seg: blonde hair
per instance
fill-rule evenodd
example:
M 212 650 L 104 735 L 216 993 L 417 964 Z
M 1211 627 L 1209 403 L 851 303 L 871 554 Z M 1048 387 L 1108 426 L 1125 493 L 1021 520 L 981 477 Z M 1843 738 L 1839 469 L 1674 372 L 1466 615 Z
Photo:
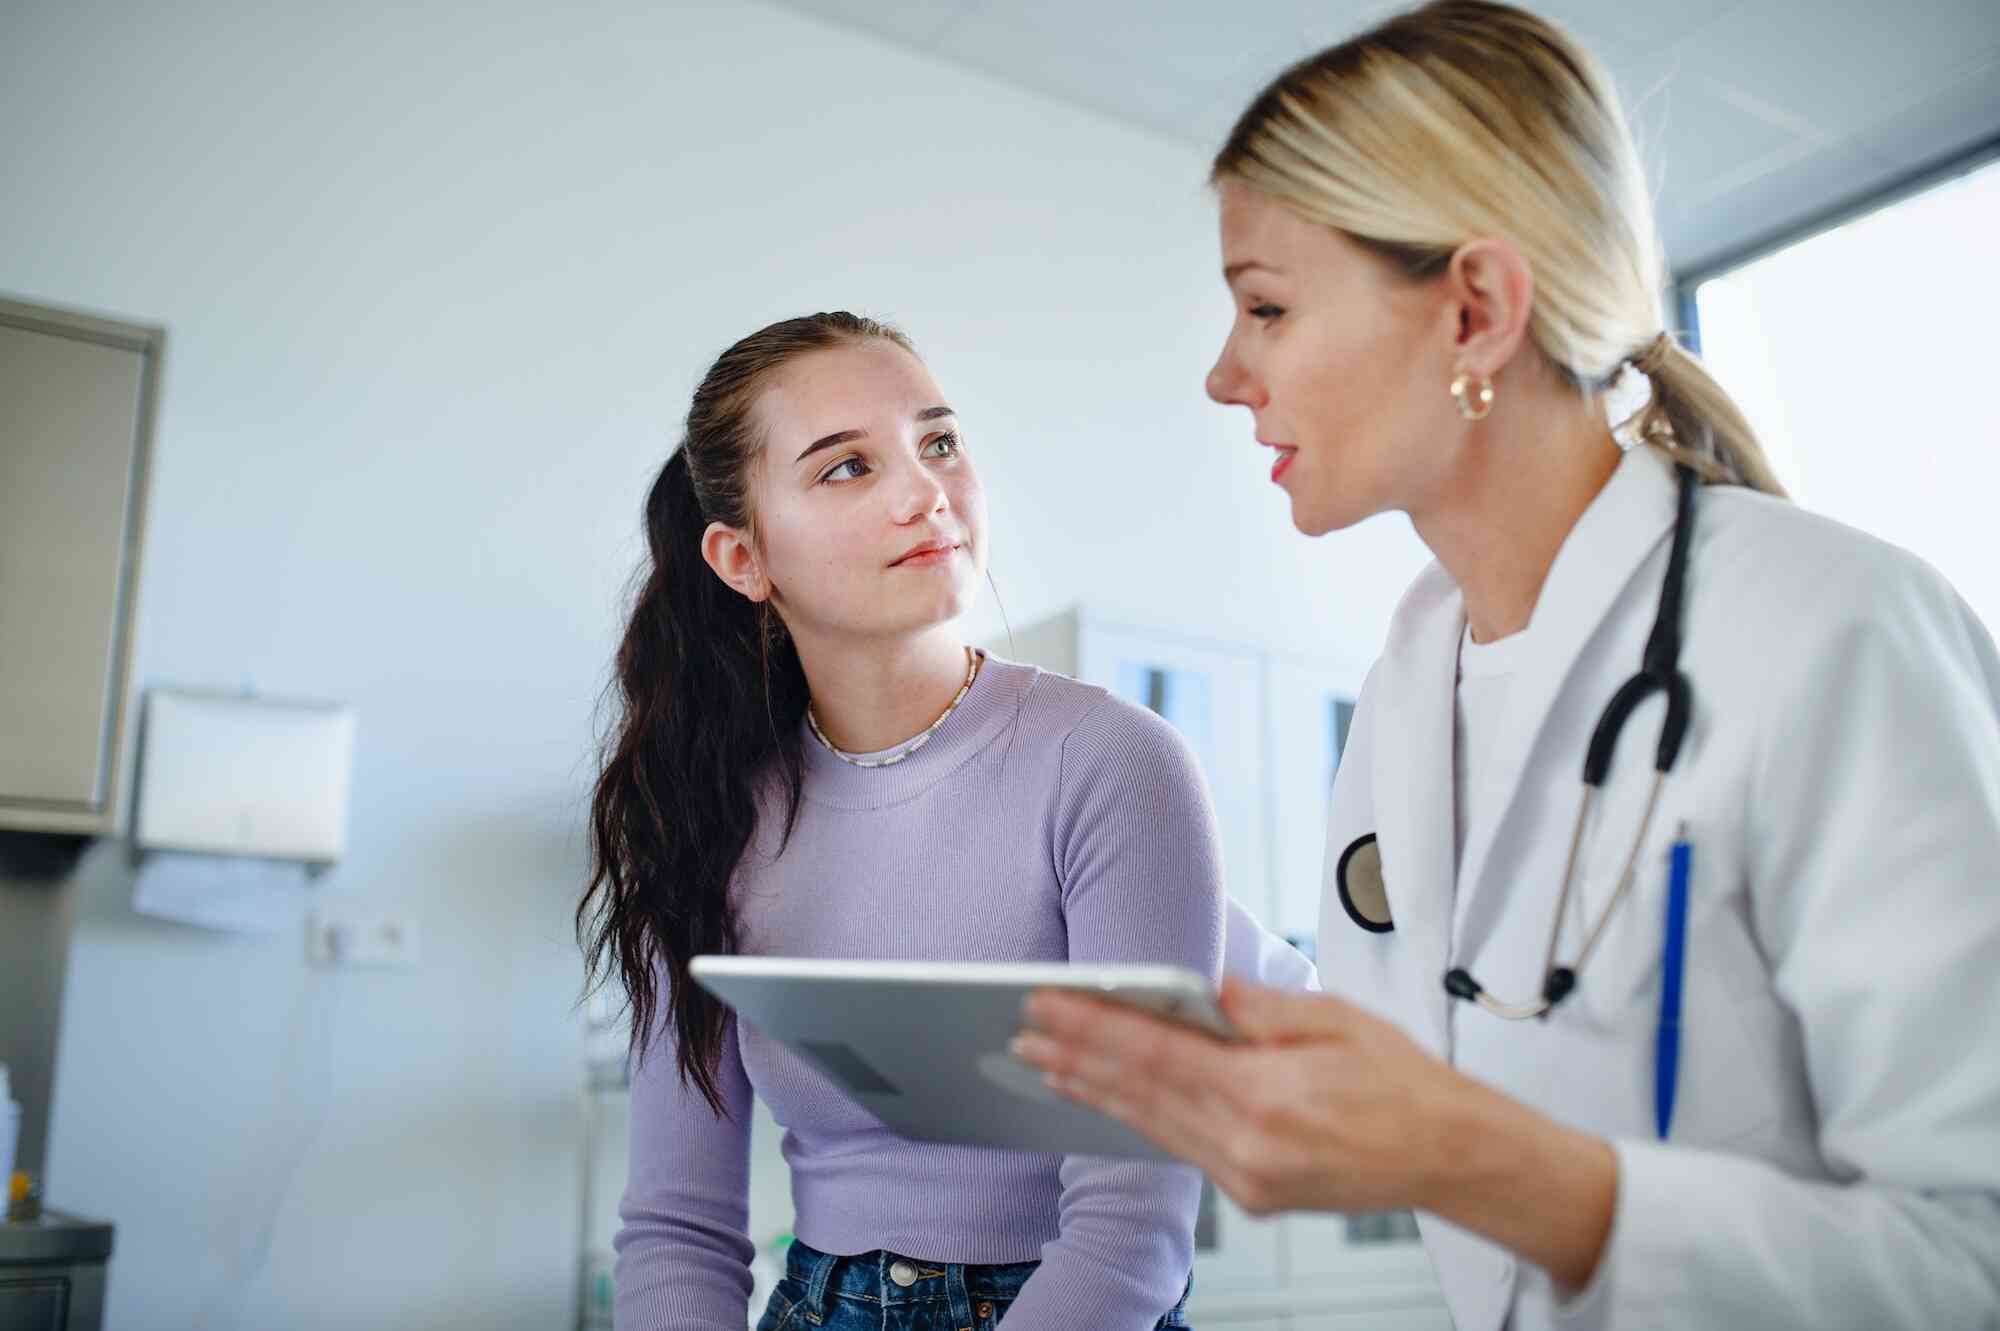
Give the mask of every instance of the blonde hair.
M 1442 273 L 1461 244 L 1480 236 L 1503 236 L 1525 256 L 1536 281 L 1529 335 L 1545 361 L 1581 393 L 1602 393 L 1628 364 L 1651 380 L 1651 401 L 1626 425 L 1642 440 L 1696 469 L 1706 480 L 1784 494 L 1745 416 L 1720 386 L 1663 328 L 1664 262 L 1636 147 L 1607 75 L 1597 61 L 1553 24 L 1513 6 L 1480 0 L 1436 0 L 1297 64 L 1274 80 L 1244 112 L 1214 161 L 1212 182 L 1238 182 L 1354 239 L 1417 281 Z

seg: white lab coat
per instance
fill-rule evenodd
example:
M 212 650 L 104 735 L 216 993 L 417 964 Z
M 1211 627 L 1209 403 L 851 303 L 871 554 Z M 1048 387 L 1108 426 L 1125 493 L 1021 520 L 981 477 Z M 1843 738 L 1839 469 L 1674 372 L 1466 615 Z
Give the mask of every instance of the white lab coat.
M 1233 898 L 1228 898 L 1225 920 L 1224 973 L 1268 987 L 1298 992 L 1319 992 L 1322 988 L 1313 962 L 1283 938 L 1269 931 L 1245 908 Z
M 1318 960 L 1325 989 L 1393 1019 L 1432 1052 L 1544 1113 L 1613 1142 L 1620 1172 L 1613 1230 L 1592 1285 L 1568 1294 L 1500 1248 L 1427 1214 L 1419 1222 L 1459 1331 L 1569 1327 L 1925 1328 L 2000 1327 L 2000 663 L 1990 638 L 1941 577 L 1908 554 L 1783 502 L 1732 487 L 1701 491 L 1688 573 L 1682 669 L 1693 685 L 1693 720 L 1627 897 L 1567 1002 L 1546 1022 L 1508 1022 L 1446 996 L 1440 977 L 1460 964 L 1503 1000 L 1535 996 L 1580 792 L 1587 738 L 1615 689 L 1637 670 L 1663 582 L 1676 497 L 1671 464 L 1643 447 L 1627 456 L 1563 545 L 1541 593 L 1492 759 L 1499 807 L 1469 838 L 1454 875 L 1453 693 L 1464 603 L 1454 583 L 1434 565 L 1409 589 L 1362 695 L 1333 792 Z M 1594 920 L 1637 831 L 1664 706 L 1657 693 L 1628 720 L 1578 876 L 1586 916 Z M 1678 1101 L 1668 1142 L 1654 1134 L 1654 1064 L 1668 845 L 1684 822 L 1693 848 Z M 1376 832 L 1395 932 L 1364 933 L 1342 911 L 1332 878 L 1343 849 Z M 1558 957 L 1573 958 L 1583 930 L 1573 917 Z

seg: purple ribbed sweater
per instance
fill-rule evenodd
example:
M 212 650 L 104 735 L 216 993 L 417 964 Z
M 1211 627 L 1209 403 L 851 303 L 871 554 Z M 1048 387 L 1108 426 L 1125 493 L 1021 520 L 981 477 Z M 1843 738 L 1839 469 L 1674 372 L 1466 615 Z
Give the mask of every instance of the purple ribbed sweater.
M 1223 958 L 1224 903 L 1216 821 L 1192 750 L 1164 720 L 1089 685 L 989 656 L 968 694 L 924 748 L 897 765 L 867 770 L 841 762 L 807 737 L 804 799 L 790 844 L 777 856 L 779 817 L 766 816 L 733 884 L 745 954 L 890 959 L 1176 963 L 1217 979 Z M 1200 1176 L 1190 1167 L 910 1142 L 893 1135 L 808 1063 L 731 1018 L 718 1080 L 731 1114 L 724 1123 L 677 1077 L 670 1026 L 658 1037 L 632 1079 L 630 1175 L 617 1237 L 616 1322 L 621 1331 L 734 1331 L 748 1321 L 747 1163 L 753 1088 L 785 1130 L 798 1237 L 820 1250 L 843 1255 L 882 1248 L 936 1263 L 1042 1262 L 1003 1321 L 1010 1331 L 1150 1329 L 1180 1295 L 1189 1273 Z

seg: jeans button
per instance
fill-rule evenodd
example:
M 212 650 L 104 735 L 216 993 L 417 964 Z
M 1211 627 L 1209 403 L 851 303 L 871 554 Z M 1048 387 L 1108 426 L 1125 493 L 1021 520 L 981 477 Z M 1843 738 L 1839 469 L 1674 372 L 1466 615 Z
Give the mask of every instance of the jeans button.
M 898 1286 L 906 1288 L 914 1284 L 918 1277 L 916 1269 L 908 1263 L 900 1260 L 892 1264 L 889 1273 L 890 1277 Z

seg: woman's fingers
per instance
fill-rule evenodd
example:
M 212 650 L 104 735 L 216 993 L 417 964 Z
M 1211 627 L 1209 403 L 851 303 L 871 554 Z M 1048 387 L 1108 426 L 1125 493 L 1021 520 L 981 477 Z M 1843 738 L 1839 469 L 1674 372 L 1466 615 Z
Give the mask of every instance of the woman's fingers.
M 1298 1192 L 1302 1180 L 1292 1162 L 1303 1160 L 1297 1117 L 1257 1086 L 1279 1070 L 1278 1061 L 1306 1056 L 1305 1050 L 1232 1051 L 1230 1080 L 1204 1095 L 1193 1087 L 1157 1094 L 1135 1093 L 1131 1082 L 1063 1079 L 1054 1086 L 1059 1093 L 1127 1124 L 1178 1158 L 1196 1166 L 1251 1215 L 1266 1215 L 1312 1197 Z
M 1100 1094 L 1142 1109 L 1162 1098 L 1180 1098 L 1202 1108 L 1215 1097 L 1215 1090 L 1231 1085 L 1226 1046 L 1208 1036 L 1118 1004 L 1058 991 L 1043 991 L 1033 996 L 1022 1014 L 1029 1024 L 1018 1040 L 1016 1054 L 1058 1079 L 1094 1086 Z
M 1172 1154 L 1202 1168 L 1226 1188 L 1241 1147 L 1242 1123 L 1232 1095 L 1242 1077 L 1234 1063 L 1241 1053 L 1204 1036 L 1113 1004 L 1057 993 L 1048 1004 L 1032 1003 L 1027 1013 L 1035 1027 L 1019 1034 L 1012 1047 L 1017 1058 L 1043 1070 L 1056 1092 L 1127 1124 Z
M 1231 1116 L 1214 1108 L 1212 1102 L 1183 1094 L 1132 1095 L 1131 1087 L 1077 1080 L 1058 1080 L 1053 1088 L 1066 1098 L 1089 1106 L 1133 1128 L 1168 1152 L 1211 1173 L 1223 1163 L 1232 1121 Z
M 1247 1210 L 1257 1215 L 1288 1207 L 1339 1210 L 1424 1205 L 1456 1148 L 1441 1107 L 1464 1102 L 1469 1088 L 1462 1075 L 1420 1047 L 1396 1026 L 1346 1001 L 1324 995 L 1291 993 L 1231 980 L 1222 991 L 1222 1007 L 1245 1041 L 1229 1044 L 1119 1005 L 1056 990 L 1036 994 L 1024 1012 L 1032 1026 L 1019 1037 L 1018 1057 L 1049 1074 L 1058 1092 L 1128 1124 L 1175 1155 L 1200 1167 Z
M 1135 1093 L 1150 1093 L 1227 1078 L 1218 1056 L 1227 1048 L 1209 1037 L 1118 1004 L 1069 993 L 1042 991 L 1032 996 L 1023 1011 L 1030 1030 L 1047 1038 L 1045 1044 L 1030 1045 L 1050 1061 L 1031 1060 L 1058 1076 L 1099 1082 L 1128 1078 L 1135 1084 Z
M 1244 1039 L 1254 1043 L 1277 1044 L 1342 1038 L 1350 1032 L 1357 1018 L 1366 1019 L 1359 1009 L 1341 999 L 1324 994 L 1292 992 L 1269 988 L 1232 977 L 1226 977 L 1220 995 L 1220 1006 Z

